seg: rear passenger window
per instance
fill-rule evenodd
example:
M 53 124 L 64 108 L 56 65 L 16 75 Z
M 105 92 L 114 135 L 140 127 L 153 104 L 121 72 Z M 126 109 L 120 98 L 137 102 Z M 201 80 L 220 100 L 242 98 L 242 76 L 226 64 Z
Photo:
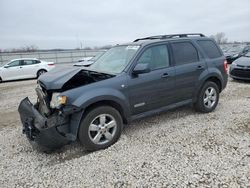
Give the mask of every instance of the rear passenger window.
M 23 60 L 22 63 L 22 65 L 32 65 L 33 63 L 33 61 L 31 60 Z
M 41 62 L 38 60 L 33 60 L 33 64 L 39 64 Z
M 175 61 L 176 65 L 188 64 L 189 63 L 198 62 L 199 60 L 198 53 L 195 47 L 189 42 L 175 42 L 177 43 L 172 43 L 173 54 Z
M 201 48 L 202 48 L 209 58 L 217 58 L 222 56 L 222 55 L 217 46 L 213 41 L 207 40 L 200 40 L 198 41 L 197 41 Z

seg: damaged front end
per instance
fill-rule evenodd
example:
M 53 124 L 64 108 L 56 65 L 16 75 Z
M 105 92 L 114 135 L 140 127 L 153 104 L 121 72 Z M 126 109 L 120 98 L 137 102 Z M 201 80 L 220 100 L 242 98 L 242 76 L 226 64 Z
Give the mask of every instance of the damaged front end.
M 43 151 L 53 150 L 61 147 L 77 139 L 78 127 L 80 123 L 83 111 L 80 107 L 74 106 L 68 101 L 66 96 L 64 96 L 62 92 L 72 89 L 113 77 L 112 75 L 103 74 L 74 68 L 74 69 L 62 71 L 62 70 L 50 72 L 45 75 L 40 77 L 38 81 L 38 87 L 36 88 L 37 98 L 37 102 L 33 105 L 27 97 L 21 101 L 18 109 L 23 127 L 23 132 L 27 137 L 33 146 L 38 146 L 39 149 Z
M 68 143 L 75 140 L 76 138 L 74 135 L 70 134 L 71 132 L 69 125 L 70 121 L 69 115 L 64 114 L 60 111 L 56 111 L 47 116 L 41 112 L 40 112 L 42 104 L 38 102 L 34 106 L 27 97 L 21 101 L 18 109 L 21 119 L 23 126 L 23 132 L 31 143 L 32 145 L 37 147 L 41 150 L 45 151 L 47 150 L 51 150 L 59 148 Z

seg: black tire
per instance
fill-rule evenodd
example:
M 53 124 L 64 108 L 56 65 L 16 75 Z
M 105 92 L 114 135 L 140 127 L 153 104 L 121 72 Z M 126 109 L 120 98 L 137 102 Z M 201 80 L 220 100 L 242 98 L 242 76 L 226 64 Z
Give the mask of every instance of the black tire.
M 45 69 L 42 69 L 38 71 L 37 74 L 37 78 L 38 78 L 43 74 L 47 72 Z
M 209 81 L 202 86 L 202 87 L 198 94 L 196 103 L 194 104 L 195 110 L 200 112 L 207 113 L 212 112 L 216 107 L 218 103 L 219 99 L 219 89 L 217 84 L 213 82 Z M 209 88 L 210 90 L 211 92 L 213 90 L 211 89 L 212 87 L 214 92 L 216 96 L 215 99 L 214 96 L 207 96 L 206 91 L 209 93 Z M 205 99 L 211 100 L 210 102 L 211 106 L 210 106 L 208 102 L 204 102 L 206 101 Z M 214 102 L 211 102 L 212 100 L 213 99 Z M 210 97 L 211 99 L 207 99 Z M 209 105 L 210 107 L 208 107 Z
M 81 122 L 78 134 L 78 137 L 81 144 L 89 151 L 94 151 L 107 148 L 108 147 L 115 143 L 119 138 L 121 134 L 123 127 L 123 123 L 122 118 L 120 114 L 115 108 L 108 106 L 101 106 L 94 108 L 86 113 Z M 108 122 L 109 116 L 113 119 L 116 124 L 115 128 L 111 128 L 103 131 L 106 133 L 101 133 L 99 132 L 103 130 L 100 130 L 99 126 L 101 126 L 101 116 L 105 116 L 105 122 Z M 105 134 L 110 130 L 112 131 L 113 129 L 112 135 L 113 135 L 111 139 L 110 140 L 102 141 L 103 138 L 103 140 L 107 139 Z M 93 139 L 97 136 L 98 133 L 102 135 L 100 139 L 100 143 L 94 143 Z M 91 124 L 97 126 L 99 130 L 97 131 L 90 131 L 90 126 Z M 105 125 L 109 125 L 107 124 L 105 123 Z M 100 124 L 98 125 L 95 124 Z
M 0 76 L 0 83 L 2 83 L 2 78 Z

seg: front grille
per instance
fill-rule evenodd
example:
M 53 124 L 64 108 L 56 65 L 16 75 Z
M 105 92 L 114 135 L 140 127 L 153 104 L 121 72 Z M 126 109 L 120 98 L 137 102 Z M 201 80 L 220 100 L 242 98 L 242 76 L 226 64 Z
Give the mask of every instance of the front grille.
M 237 69 L 233 69 L 230 74 L 233 76 L 246 78 L 250 78 L 250 69 L 241 69 L 235 68 Z
M 248 69 L 250 69 L 250 66 L 236 65 L 239 67 L 245 68 L 244 67 Z

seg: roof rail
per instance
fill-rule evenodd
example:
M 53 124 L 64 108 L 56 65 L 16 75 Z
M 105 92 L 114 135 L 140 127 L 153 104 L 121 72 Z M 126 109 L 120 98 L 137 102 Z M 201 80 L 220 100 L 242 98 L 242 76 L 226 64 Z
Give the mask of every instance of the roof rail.
M 152 36 L 144 38 L 139 38 L 133 41 L 134 42 L 136 42 L 142 40 L 146 40 L 161 39 L 175 38 L 177 37 L 181 38 L 191 36 L 196 36 L 205 37 L 205 35 L 201 33 L 190 33 L 186 34 L 178 34 L 164 35 Z

